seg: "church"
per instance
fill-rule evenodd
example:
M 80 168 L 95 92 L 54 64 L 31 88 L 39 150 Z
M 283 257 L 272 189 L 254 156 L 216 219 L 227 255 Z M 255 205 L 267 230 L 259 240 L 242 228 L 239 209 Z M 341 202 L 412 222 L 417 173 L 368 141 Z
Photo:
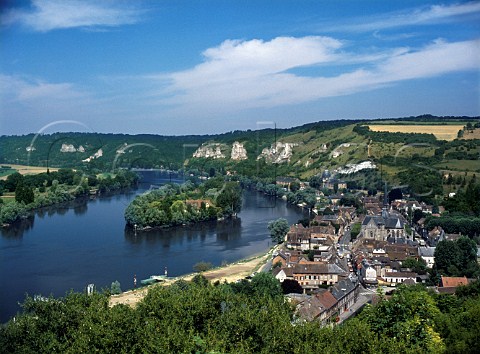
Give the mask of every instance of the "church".
M 405 229 L 405 223 L 400 215 L 391 215 L 388 211 L 388 205 L 387 198 L 385 193 L 384 203 L 381 214 L 375 216 L 367 215 L 362 223 L 361 230 L 364 238 L 383 241 L 392 240 L 396 240 L 400 238 L 405 238 L 406 234 Z

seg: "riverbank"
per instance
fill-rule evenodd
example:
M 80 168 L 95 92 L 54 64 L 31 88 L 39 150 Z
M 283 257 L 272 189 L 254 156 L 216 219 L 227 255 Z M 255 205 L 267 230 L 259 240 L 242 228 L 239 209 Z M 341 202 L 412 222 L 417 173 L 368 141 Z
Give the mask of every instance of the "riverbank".
M 200 273 L 211 282 L 228 282 L 228 283 L 243 279 L 253 273 L 261 270 L 277 248 L 277 245 L 265 253 L 224 266 Z M 156 286 L 168 286 L 179 280 L 190 281 L 193 277 L 199 273 L 193 273 L 187 275 L 171 278 L 164 282 L 155 284 L 137 289 L 127 291 L 118 295 L 113 295 L 110 297 L 109 306 L 114 306 L 119 304 L 123 304 L 135 307 L 147 294 L 150 289 Z

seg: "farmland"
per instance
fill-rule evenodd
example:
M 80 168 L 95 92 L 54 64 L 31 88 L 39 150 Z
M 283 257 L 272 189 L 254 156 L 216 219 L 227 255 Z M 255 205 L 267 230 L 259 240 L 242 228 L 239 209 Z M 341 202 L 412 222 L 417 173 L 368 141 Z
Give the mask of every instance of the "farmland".
M 1 176 L 0 174 L 0 179 L 6 179 L 10 173 L 18 172 L 23 175 L 28 174 L 36 174 L 44 172 L 48 172 L 46 167 L 30 166 L 23 165 L 7 164 L 2 165 L 9 168 L 3 170 L 9 172 L 4 172 Z M 56 171 L 59 169 L 57 168 L 49 168 L 50 171 Z
M 426 125 L 418 125 L 414 124 L 410 125 L 396 125 L 369 125 L 370 130 L 375 131 L 381 131 L 395 133 L 395 132 L 406 133 L 420 133 L 433 134 L 437 139 L 450 141 L 456 139 L 458 132 L 465 127 L 462 125 L 438 125 L 434 124 Z

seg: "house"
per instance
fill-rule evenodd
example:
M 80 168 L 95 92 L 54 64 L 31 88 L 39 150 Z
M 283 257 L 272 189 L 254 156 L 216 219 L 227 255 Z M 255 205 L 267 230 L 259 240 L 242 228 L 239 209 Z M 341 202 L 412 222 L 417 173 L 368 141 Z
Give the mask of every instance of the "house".
M 385 272 L 382 276 L 383 281 L 388 284 L 392 286 L 396 286 L 398 284 L 405 283 L 408 279 L 411 284 L 411 282 L 416 283 L 417 274 L 413 272 Z
M 289 231 L 286 236 L 286 244 L 287 248 L 297 250 L 310 250 L 310 231 L 301 224 L 296 224 L 291 226 Z
M 441 283 L 437 290 L 439 293 L 454 294 L 456 290 L 457 287 L 461 286 L 468 285 L 468 280 L 465 276 L 463 277 L 450 277 L 442 276 L 441 279 Z
M 293 264 L 297 263 L 305 256 L 302 251 L 296 250 L 281 250 L 274 254 L 272 262 L 272 265 L 276 265 L 277 263 L 281 263 L 281 266 L 284 267 Z
M 329 290 L 337 301 L 336 306 L 339 315 L 351 308 L 357 299 L 359 285 L 358 281 L 353 281 L 348 278 L 342 280 L 337 284 L 331 288 Z
M 375 268 L 371 266 L 367 265 L 363 265 L 360 270 L 360 275 L 362 280 L 366 287 L 367 286 L 376 286 L 378 283 L 377 276 L 377 272 Z
M 309 250 L 319 250 L 328 251 L 330 247 L 334 245 L 335 228 L 329 223 L 326 225 L 308 227 L 310 228 L 305 228 L 302 224 L 292 225 L 286 236 L 286 244 L 287 248 L 294 250 L 306 251 Z
M 299 180 L 294 178 L 288 177 L 277 177 L 276 182 L 276 184 L 288 190 L 290 190 L 290 185 L 295 182 L 299 182 Z
M 283 283 L 285 279 L 293 279 L 293 269 L 290 267 L 280 268 L 276 267 L 278 268 L 273 269 L 272 273 L 276 279 L 277 279 L 281 282 L 279 283 Z
M 316 294 L 309 297 L 298 305 L 296 311 L 296 316 L 304 321 L 319 321 L 322 325 L 326 325 L 334 315 L 336 311 L 336 307 L 337 299 L 329 291 L 325 290 L 325 291 Z
M 317 289 L 321 285 L 332 285 L 338 283 L 342 278 L 346 278 L 348 276 L 348 272 L 343 269 L 336 264 L 315 262 L 309 262 L 304 264 L 297 264 L 292 267 L 293 279 L 297 281 L 304 289 Z
M 426 262 L 426 266 L 429 268 L 432 268 L 434 264 L 435 259 L 434 258 L 435 247 L 419 247 L 418 249 L 418 253 L 421 258 Z
M 187 205 L 190 205 L 198 210 L 201 209 L 202 203 L 204 204 L 206 208 L 213 205 L 212 201 L 208 199 L 199 199 L 197 200 L 189 199 L 185 201 L 186 206 Z
M 296 312 L 296 316 L 305 321 L 318 321 L 321 325 L 325 325 L 332 321 L 337 319 L 340 314 L 349 310 L 357 299 L 359 286 L 358 282 L 348 278 L 343 280 L 328 290 L 315 294 L 301 302 L 297 307 Z

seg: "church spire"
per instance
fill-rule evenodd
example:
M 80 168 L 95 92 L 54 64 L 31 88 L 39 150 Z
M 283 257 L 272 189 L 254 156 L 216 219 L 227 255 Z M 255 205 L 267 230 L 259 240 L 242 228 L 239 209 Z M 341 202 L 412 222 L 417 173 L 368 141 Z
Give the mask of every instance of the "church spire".
M 385 180 L 384 193 L 384 201 L 382 211 L 382 216 L 385 220 L 386 219 L 389 217 L 388 208 L 388 200 L 387 187 L 387 183 Z

